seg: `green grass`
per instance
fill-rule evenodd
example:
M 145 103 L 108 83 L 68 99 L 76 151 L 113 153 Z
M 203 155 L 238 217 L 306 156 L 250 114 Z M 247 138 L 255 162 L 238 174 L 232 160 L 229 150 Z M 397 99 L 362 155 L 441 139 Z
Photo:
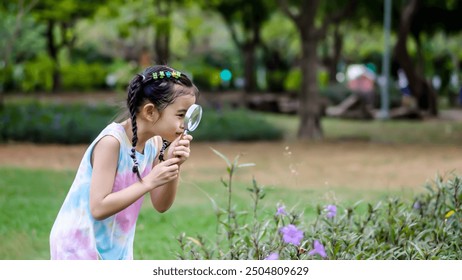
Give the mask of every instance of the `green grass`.
M 326 117 L 322 119 L 322 127 L 324 134 L 325 140 L 330 141 L 350 140 L 361 141 L 367 141 L 380 143 L 399 144 L 427 144 L 450 145 L 460 145 L 462 142 L 462 122 L 450 121 L 442 121 L 430 120 L 426 121 L 404 120 L 374 120 L 368 121 L 350 120 L 331 118 Z M 287 139 L 295 139 L 296 137 L 299 123 L 298 116 L 292 115 L 284 115 L 263 113 L 265 119 L 284 130 Z
M 2 239 L 0 246 L 0 259 L 49 259 L 49 233 L 57 213 L 75 175 L 75 171 L 55 171 L 0 167 L 0 232 Z M 200 234 L 207 239 L 213 240 L 215 235 L 216 219 L 212 199 L 220 208 L 225 208 L 227 196 L 227 191 L 217 176 L 217 181 L 205 182 L 182 182 L 176 201 L 170 210 L 162 214 L 155 212 L 146 198 L 138 221 L 134 249 L 135 259 L 177 259 L 175 254 L 179 249 L 176 239 L 183 232 L 188 236 L 194 237 Z M 271 218 L 275 211 L 278 203 L 282 203 L 290 210 L 303 211 L 305 220 L 316 216 L 316 206 L 330 203 L 326 198 L 326 192 L 334 191 L 339 194 L 340 204 L 351 205 L 358 201 L 358 193 L 347 189 L 327 190 L 293 190 L 289 192 L 285 189 L 274 187 L 266 189 L 267 194 L 262 202 L 261 215 Z M 233 205 L 249 212 L 249 220 L 252 209 L 252 201 L 246 188 L 251 186 L 251 182 L 242 182 L 239 178 L 239 171 L 233 189 Z M 385 191 L 368 192 L 368 202 L 381 200 L 391 195 Z M 406 194 L 395 193 L 401 196 Z
M 355 139 L 375 142 L 399 144 L 430 144 L 453 145 L 459 145 L 462 141 L 462 122 L 423 121 L 400 120 L 386 121 L 377 120 L 368 122 L 362 122 L 350 120 L 326 119 L 322 123 L 326 132 L 326 138 L 338 140 L 345 139 Z
M 49 247 L 48 236 L 54 220 L 75 175 L 75 171 L 55 171 L 0 167 L 0 234 L 2 238 L 0 245 L 0 259 L 49 259 Z M 206 239 L 213 239 L 216 227 L 214 210 L 211 198 L 220 207 L 226 207 L 226 189 L 222 186 L 218 173 L 215 181 L 203 181 L 183 182 L 175 203 L 171 209 L 163 214 L 156 213 L 146 200 L 138 221 L 134 252 L 136 259 L 175 259 L 175 254 L 179 249 L 176 239 L 183 231 L 188 236 L 204 235 Z M 358 121 L 324 118 L 322 123 L 326 139 L 336 141 L 344 139 L 401 144 L 421 144 L 460 145 L 462 141 L 462 122 L 412 121 Z M 316 216 L 316 206 L 329 203 L 329 193 L 334 192 L 340 205 L 351 206 L 362 198 L 364 202 L 361 207 L 366 209 L 366 203 L 373 203 L 391 196 L 410 198 L 415 194 L 406 191 L 370 190 L 366 194 L 361 190 L 353 190 L 347 187 L 331 189 L 313 189 L 287 190 L 278 185 L 266 188 L 267 194 L 262 203 L 262 214 L 270 219 L 276 208 L 277 203 L 284 203 L 288 209 L 295 207 L 297 211 L 303 211 L 305 220 Z M 267 120 L 286 131 L 287 138 L 295 138 L 298 127 L 298 120 L 296 116 L 261 114 Z M 237 177 L 233 191 L 234 199 L 233 203 L 241 209 L 251 210 L 251 200 L 246 188 L 251 186 L 251 182 L 244 182 Z
M 57 212 L 67 191 L 64 186 L 69 185 L 73 177 L 72 172 L 59 172 L 23 169 L 11 168 L 0 168 L 0 207 L 1 211 L 0 222 L 0 233 L 2 237 L 2 241 L 0 247 L 0 259 L 49 259 L 48 235 Z

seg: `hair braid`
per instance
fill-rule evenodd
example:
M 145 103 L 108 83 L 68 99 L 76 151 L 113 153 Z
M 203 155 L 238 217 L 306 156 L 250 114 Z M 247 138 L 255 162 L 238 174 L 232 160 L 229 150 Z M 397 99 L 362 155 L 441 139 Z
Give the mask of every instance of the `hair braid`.
M 165 150 L 169 147 L 171 143 L 165 140 L 163 140 L 162 148 L 161 148 L 158 159 L 162 162 L 163 161 L 165 160 L 164 157 Z
M 138 103 L 139 98 L 137 93 L 140 91 L 143 78 L 142 76 L 137 75 L 132 81 L 129 86 L 128 95 L 128 106 L 131 120 L 132 128 L 132 135 L 133 133 L 132 140 L 131 157 L 134 163 L 132 170 L 132 172 L 136 174 L 141 181 L 141 176 L 139 172 L 139 164 L 136 157 L 136 146 L 138 141 L 137 132 L 137 123 L 136 118 Z

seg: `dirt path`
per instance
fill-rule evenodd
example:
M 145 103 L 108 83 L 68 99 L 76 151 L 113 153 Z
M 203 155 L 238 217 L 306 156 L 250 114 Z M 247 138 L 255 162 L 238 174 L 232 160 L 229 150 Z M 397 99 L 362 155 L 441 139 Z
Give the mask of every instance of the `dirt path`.
M 225 164 L 222 159 L 213 153 L 212 148 L 217 150 L 232 160 L 241 153 L 239 163 L 253 162 L 257 166 L 244 169 L 238 173 L 243 180 L 251 179 L 253 175 L 260 184 L 296 188 L 346 187 L 364 189 L 395 189 L 421 188 L 426 181 L 434 178 L 437 174 L 446 175 L 454 171 L 458 174 L 462 174 L 462 147 L 446 146 L 431 146 L 389 145 L 366 143 L 310 143 L 288 142 L 260 142 L 256 143 L 194 143 L 191 157 L 184 167 L 182 176 L 187 179 L 202 179 L 219 180 L 220 176 L 225 175 Z M 11 144 L 9 145 L 0 145 L 0 166 L 15 166 L 33 168 L 47 168 L 59 170 L 67 169 L 76 170 L 87 145 L 69 146 L 53 145 Z

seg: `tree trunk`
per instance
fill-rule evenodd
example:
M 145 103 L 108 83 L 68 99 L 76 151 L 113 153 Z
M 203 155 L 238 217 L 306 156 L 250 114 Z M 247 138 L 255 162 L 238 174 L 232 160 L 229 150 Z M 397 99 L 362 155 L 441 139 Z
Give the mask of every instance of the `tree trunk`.
M 244 60 L 244 72 L 245 82 L 244 89 L 246 93 L 251 93 L 255 92 L 256 88 L 256 83 L 255 52 L 256 45 L 251 42 L 247 42 L 249 43 L 244 44 L 243 48 Z
M 317 55 L 316 50 L 318 41 L 317 37 L 308 34 L 305 36 L 302 35 L 302 57 L 301 61 L 302 83 L 301 87 L 299 108 L 300 124 L 298 131 L 298 138 L 304 140 L 318 140 L 323 138 L 323 132 L 321 126 L 321 112 L 317 82 Z
M 421 1 L 417 0 L 411 0 L 404 8 L 401 16 L 397 42 L 394 51 L 397 60 L 407 77 L 411 93 L 416 98 L 420 110 L 426 111 L 431 115 L 435 116 L 438 114 L 437 105 L 437 97 L 435 92 L 429 82 L 425 80 L 424 76 L 418 72 L 408 52 L 406 44 L 413 18 Z
M 58 91 L 61 87 L 61 77 L 59 64 L 58 60 L 58 56 L 59 48 L 56 43 L 54 37 L 54 32 L 55 23 L 53 20 L 49 20 L 47 26 L 46 35 L 47 39 L 47 43 L 48 53 L 50 57 L 53 61 L 52 86 L 52 91 L 54 92 Z
M 170 34 L 166 32 L 159 32 L 156 37 L 155 40 L 155 49 L 157 61 L 157 63 L 162 64 L 166 64 L 168 63 L 170 54 L 169 49 Z
M 329 80 L 332 84 L 337 82 L 336 78 L 337 72 L 337 66 L 339 62 L 343 45 L 343 40 L 342 36 L 339 31 L 339 26 L 337 25 L 335 26 L 334 35 L 333 50 L 332 59 L 330 60 L 329 69 Z
M 341 53 L 343 46 L 343 38 L 339 31 L 339 25 L 336 25 L 332 34 L 333 38 L 333 42 L 330 46 L 327 39 L 325 39 L 326 51 L 320 63 L 327 69 L 328 75 L 328 80 L 330 84 L 337 84 L 337 74 L 338 70 L 337 67 L 339 63 L 341 57 Z
M 170 52 L 169 48 L 171 29 L 171 5 L 169 1 L 155 1 L 156 7 L 156 11 L 158 14 L 158 21 L 156 25 L 156 35 L 155 39 L 154 46 L 156 57 L 156 63 L 161 64 L 168 64 L 170 56 Z

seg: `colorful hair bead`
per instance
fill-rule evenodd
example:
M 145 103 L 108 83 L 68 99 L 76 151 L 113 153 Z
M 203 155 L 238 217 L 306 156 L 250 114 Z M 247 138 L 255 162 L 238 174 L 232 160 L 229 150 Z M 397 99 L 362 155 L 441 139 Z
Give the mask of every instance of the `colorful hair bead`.
M 177 71 L 173 71 L 172 75 L 173 77 L 178 79 L 179 77 L 180 79 L 181 73 L 182 72 Z
M 181 72 L 173 70 L 174 71 L 162 71 L 154 72 L 153 71 L 152 76 L 154 80 L 166 78 L 173 78 L 171 77 L 178 79 L 181 77 Z

